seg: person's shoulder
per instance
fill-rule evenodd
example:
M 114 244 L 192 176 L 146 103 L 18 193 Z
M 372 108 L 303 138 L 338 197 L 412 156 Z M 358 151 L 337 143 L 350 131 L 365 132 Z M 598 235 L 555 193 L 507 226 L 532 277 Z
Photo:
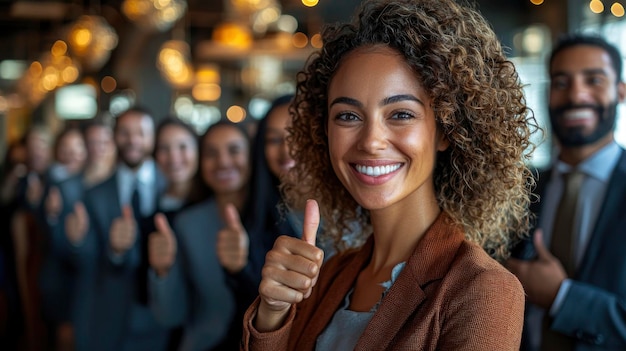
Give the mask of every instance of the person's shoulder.
M 217 206 L 216 202 L 212 199 L 208 199 L 188 206 L 180 210 L 176 215 L 177 218 L 187 219 L 194 218 L 199 215 L 205 216 L 211 216 L 215 213 L 217 213 Z
M 174 222 L 177 230 L 184 232 L 196 232 L 200 229 L 206 230 L 208 225 L 210 228 L 212 223 L 218 224 L 220 220 L 217 204 L 213 199 L 208 199 L 184 208 L 174 215 Z
M 455 262 L 451 267 L 451 273 L 460 277 L 458 278 L 468 281 L 474 281 L 497 282 L 511 287 L 523 291 L 523 289 L 517 277 L 504 267 L 501 263 L 490 257 L 484 249 L 478 245 L 465 240 L 459 251 Z
M 113 172 L 108 178 L 96 184 L 85 189 L 85 194 L 88 196 L 100 195 L 109 193 L 109 195 L 104 195 L 109 197 L 111 191 L 117 191 L 116 185 L 116 172 Z

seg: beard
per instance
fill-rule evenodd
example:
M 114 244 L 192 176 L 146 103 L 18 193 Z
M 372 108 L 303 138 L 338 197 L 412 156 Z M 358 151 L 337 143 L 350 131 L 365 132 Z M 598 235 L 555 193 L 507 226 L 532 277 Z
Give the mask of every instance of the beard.
M 146 153 L 142 153 L 141 155 L 133 155 L 133 153 L 126 150 L 119 150 L 118 155 L 119 159 L 130 168 L 135 169 L 139 167 L 144 161 L 147 157 Z
M 611 132 L 614 128 L 616 120 L 618 100 L 606 106 L 586 104 L 587 105 L 579 105 L 569 104 L 551 109 L 549 110 L 550 122 L 553 131 L 562 146 L 569 147 L 578 147 L 593 144 Z M 563 114 L 568 110 L 577 108 L 589 108 L 594 110 L 599 118 L 598 123 L 591 132 L 585 132 L 584 126 L 564 127 L 558 123 L 562 118 Z

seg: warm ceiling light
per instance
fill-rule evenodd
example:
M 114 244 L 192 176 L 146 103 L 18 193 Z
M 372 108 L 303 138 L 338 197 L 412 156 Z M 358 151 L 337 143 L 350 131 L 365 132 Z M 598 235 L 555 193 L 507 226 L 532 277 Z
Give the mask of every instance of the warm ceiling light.
M 277 28 L 282 31 L 290 33 L 294 33 L 297 29 L 298 25 L 298 22 L 296 18 L 290 15 L 284 15 L 280 16 L 276 23 Z
M 163 32 L 168 30 L 183 16 L 187 9 L 187 2 L 184 0 L 124 0 L 121 6 L 123 14 L 142 28 L 151 31 L 159 31 Z
M 72 83 L 77 80 L 79 76 L 79 72 L 77 68 L 74 66 L 66 66 L 62 71 L 61 75 L 64 83 L 68 83 L 66 84 Z
M 190 50 L 188 45 L 186 42 L 175 40 L 171 40 L 166 42 L 162 45 L 158 55 L 157 63 L 157 67 L 160 71 L 165 79 L 173 85 L 180 88 L 187 87 L 191 87 L 195 78 L 190 57 Z
M 313 7 L 317 5 L 319 1 L 317 0 L 302 0 L 303 5 L 304 5 L 308 7 Z
M 317 33 L 312 36 L 310 41 L 312 46 L 317 49 L 318 49 L 322 48 L 323 44 L 323 40 L 322 39 L 321 34 Z
M 614 16 L 619 17 L 623 17 L 625 13 L 625 10 L 622 4 L 615 2 L 611 7 L 611 12 Z
M 530 0 L 531 3 L 535 5 L 539 5 L 543 4 L 544 0 Z
M 114 91 L 116 89 L 117 85 L 117 81 L 113 77 L 109 76 L 106 76 L 102 78 L 100 85 L 102 89 L 105 93 L 110 93 Z
M 292 40 L 294 47 L 299 48 L 305 48 L 308 43 L 308 38 L 305 34 L 301 32 L 298 32 L 293 35 Z
M 200 83 L 219 83 L 221 78 L 220 79 L 220 75 L 219 68 L 215 65 L 204 65 L 197 68 L 196 74 L 196 81 Z
M 193 87 L 192 92 L 192 96 L 198 101 L 215 101 L 219 99 L 221 95 L 221 88 L 218 84 L 212 83 L 198 83 Z
M 68 41 L 71 53 L 77 58 L 82 66 L 90 70 L 95 71 L 101 68 L 108 60 L 111 52 L 118 44 L 118 37 L 114 30 L 103 17 L 97 16 L 85 16 L 80 17 L 70 28 Z
M 53 56 L 62 56 L 66 54 L 68 48 L 66 43 L 62 40 L 57 40 L 53 45 L 51 49 L 51 52 Z
M 238 23 L 230 22 L 225 22 L 220 24 L 214 29 L 213 36 L 213 40 L 221 44 L 235 48 L 245 49 L 252 45 L 252 35 L 249 28 L 246 26 Z
M 242 107 L 235 105 L 232 106 L 227 109 L 226 114 L 228 120 L 234 123 L 239 123 L 243 121 L 245 119 L 246 115 L 246 111 Z
M 591 11 L 597 14 L 601 13 L 604 11 L 604 7 L 603 3 L 599 0 L 592 0 L 589 5 Z

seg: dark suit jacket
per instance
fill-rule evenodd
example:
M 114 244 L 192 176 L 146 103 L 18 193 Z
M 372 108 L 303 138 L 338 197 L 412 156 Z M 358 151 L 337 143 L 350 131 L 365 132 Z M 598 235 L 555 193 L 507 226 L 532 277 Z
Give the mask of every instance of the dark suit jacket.
M 576 351 L 607 350 L 626 350 L 626 152 L 622 150 L 620 158 L 610 179 L 603 204 L 584 257 L 573 278 L 573 283 L 559 311 L 550 325 L 551 329 L 574 338 Z M 516 251 L 527 258 L 535 256 L 531 240 L 523 242 Z M 550 176 L 550 171 L 540 173 L 536 192 L 542 196 Z M 538 329 L 530 325 L 525 327 L 524 346 L 526 339 L 533 339 L 532 331 Z M 540 215 L 541 201 L 532 208 L 535 214 Z M 535 350 L 528 346 L 522 350 Z
M 113 220 L 121 216 L 121 210 L 118 192 L 117 172 L 107 180 L 86 191 L 84 201 L 90 218 L 90 227 L 86 237 L 79 249 L 82 261 L 93 259 L 95 268 L 91 282 L 93 288 L 86 292 L 92 296 L 84 299 L 85 307 L 91 311 L 86 326 L 77 327 L 76 332 L 83 332 L 88 335 L 87 350 L 119 350 L 131 346 L 137 350 L 162 350 L 167 340 L 167 330 L 157 323 L 147 305 L 140 303 L 136 283 L 140 274 L 145 273 L 140 268 L 144 253 L 142 249 L 142 233 L 138 233 L 134 246 L 117 259 L 113 259 L 109 244 L 109 232 Z M 157 171 L 155 192 L 159 194 L 165 189 L 165 181 Z M 78 330 L 84 328 L 88 330 Z
M 482 248 L 465 240 L 463 231 L 449 224 L 449 218 L 443 211 L 417 245 L 412 255 L 384 298 L 358 341 L 355 350 L 432 350 L 511 351 L 519 349 L 523 322 L 524 296 L 523 288 L 517 278 L 489 256 Z M 248 310 L 244 318 L 244 337 L 241 350 L 314 350 L 317 338 L 331 321 L 335 312 L 343 303 L 346 295 L 354 286 L 359 273 L 367 264 L 371 257 L 374 241 L 371 236 L 362 248 L 335 255 L 323 264 L 318 281 L 310 297 L 292 308 L 285 325 L 279 330 L 268 333 L 258 333 L 252 325 L 259 299 Z
M 85 263 L 76 261 L 74 256 L 74 248 L 65 235 L 65 217 L 73 211 L 74 204 L 82 199 L 84 188 L 81 175 L 77 175 L 56 183 L 48 184 L 46 195 L 50 187 L 54 186 L 59 190 L 63 206 L 57 218 L 46 218 L 45 213 L 43 218 L 47 231 L 47 245 L 44 260 L 40 274 L 39 281 L 42 298 L 44 313 L 48 318 L 56 322 L 70 321 L 73 309 L 74 293 L 78 269 L 87 268 Z
M 211 198 L 177 213 L 173 224 L 177 245 L 177 253 L 175 262 L 165 277 L 159 278 L 151 273 L 150 286 L 150 305 L 157 319 L 164 325 L 184 325 L 184 332 L 180 351 L 232 350 L 224 346 L 235 311 L 235 298 L 226 282 L 225 273 L 220 264 L 216 252 L 217 233 L 224 227 L 215 200 Z M 234 321 L 241 326 L 241 320 Z

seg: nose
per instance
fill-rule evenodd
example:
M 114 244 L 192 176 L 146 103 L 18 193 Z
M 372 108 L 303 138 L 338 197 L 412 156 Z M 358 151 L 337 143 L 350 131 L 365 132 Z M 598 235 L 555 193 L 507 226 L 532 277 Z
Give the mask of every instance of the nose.
M 583 104 L 593 102 L 593 100 L 590 87 L 586 84 L 585 80 L 581 77 L 576 77 L 578 78 L 572 80 L 569 91 L 569 97 L 570 101 L 574 104 Z
M 217 155 L 217 165 L 220 167 L 226 167 L 230 165 L 232 160 L 228 152 L 226 152 L 220 151 Z
M 368 119 L 363 126 L 359 137 L 358 148 L 363 151 L 370 153 L 374 153 L 377 151 L 386 149 L 388 143 L 387 140 L 387 130 L 386 126 L 382 122 L 377 119 Z

